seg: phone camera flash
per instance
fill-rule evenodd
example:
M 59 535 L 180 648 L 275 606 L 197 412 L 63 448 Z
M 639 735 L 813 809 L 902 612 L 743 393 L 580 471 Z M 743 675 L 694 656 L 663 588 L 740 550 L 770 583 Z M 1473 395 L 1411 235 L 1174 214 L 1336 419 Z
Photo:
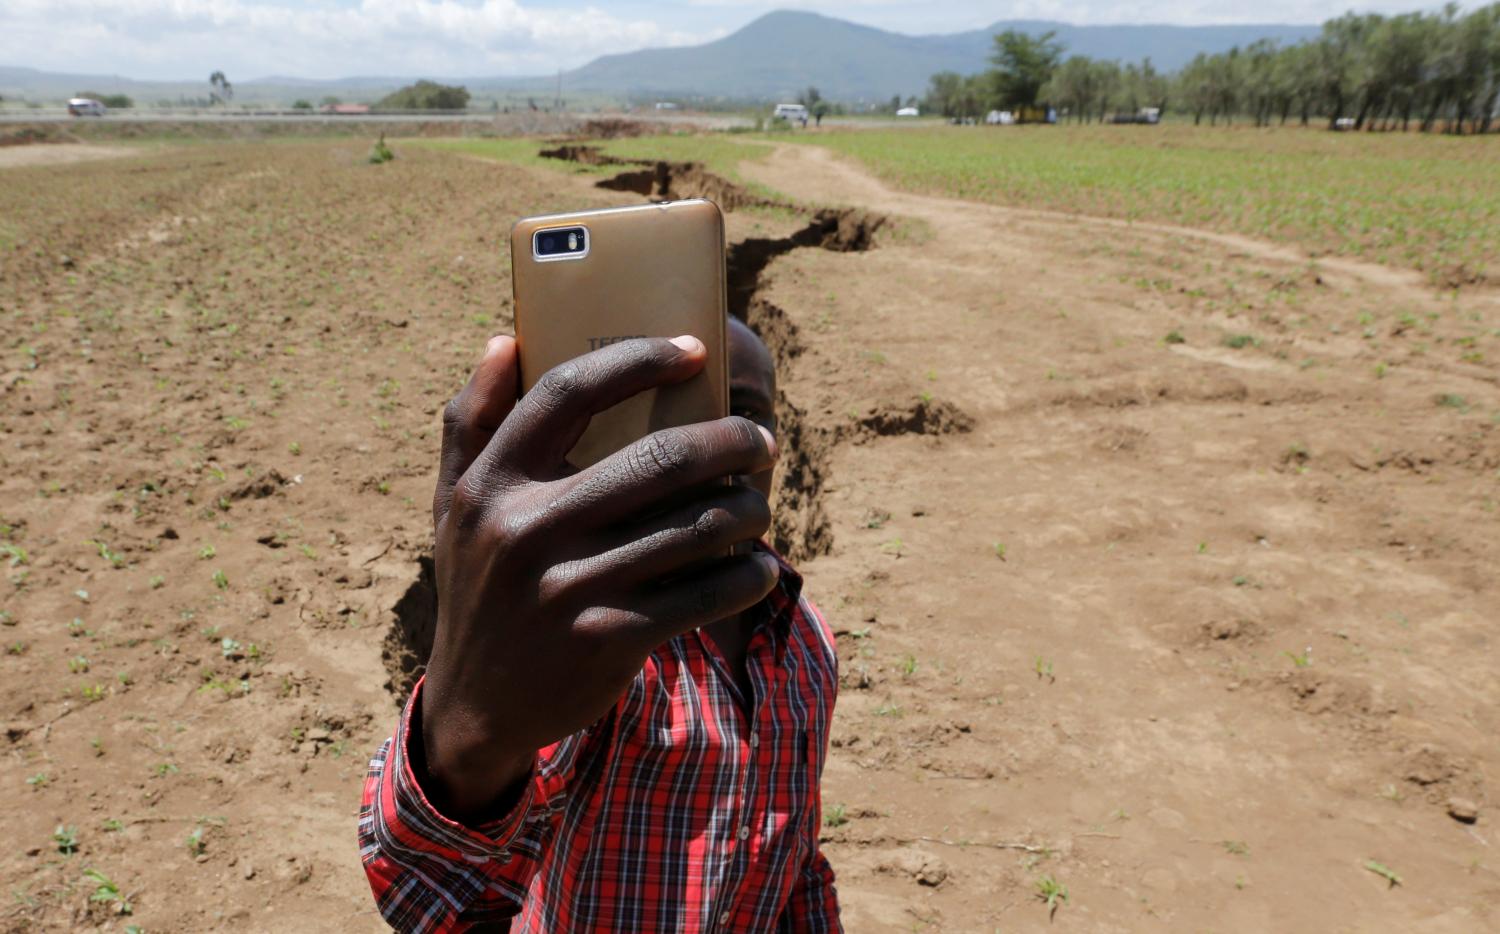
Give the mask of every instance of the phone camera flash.
M 578 236 L 576 232 L 570 232 L 568 236 L 568 250 L 578 250 Z

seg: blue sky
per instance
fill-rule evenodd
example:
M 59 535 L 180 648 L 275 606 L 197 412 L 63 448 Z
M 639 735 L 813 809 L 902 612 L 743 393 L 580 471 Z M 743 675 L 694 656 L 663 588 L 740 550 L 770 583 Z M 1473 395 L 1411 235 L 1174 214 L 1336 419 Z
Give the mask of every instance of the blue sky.
M 651 46 L 689 44 L 715 39 L 776 8 L 804 9 L 905 33 L 942 33 L 982 27 L 1000 19 L 1052 19 L 1078 23 L 1155 23 L 1318 22 L 1350 8 L 1336 0 L 1264 0 L 1252 5 L 1226 0 L 1127 0 L 1123 2 L 1035 0 L 984 3 L 977 0 L 790 0 L 778 4 L 741 0 L 671 0 L 649 3 L 638 0 L 285 0 L 0 0 L 0 64 L 82 73 L 113 73 L 139 78 L 191 78 L 222 68 L 234 81 L 274 74 L 321 78 L 357 75 L 463 76 L 544 74 L 582 64 L 599 55 Z M 1378 0 L 1356 6 L 1361 10 L 1401 13 L 1413 4 Z

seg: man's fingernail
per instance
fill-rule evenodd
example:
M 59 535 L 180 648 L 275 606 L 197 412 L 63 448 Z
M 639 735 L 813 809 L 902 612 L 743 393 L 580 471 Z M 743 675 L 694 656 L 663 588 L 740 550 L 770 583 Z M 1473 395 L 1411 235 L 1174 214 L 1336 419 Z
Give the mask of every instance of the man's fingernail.
M 502 345 L 505 339 L 503 335 L 497 335 L 490 338 L 486 346 L 484 356 L 488 358 L 494 355 Z
M 681 349 L 689 353 L 694 353 L 701 349 L 703 345 L 697 338 L 691 335 L 683 335 L 671 339 L 671 343 L 677 346 Z
M 778 455 L 778 448 L 774 437 L 770 431 L 763 426 L 757 424 L 757 427 L 763 436 L 765 440 L 769 454 L 774 460 Z
M 758 553 L 756 557 L 769 571 L 774 579 L 779 578 L 781 571 L 781 565 L 774 555 L 764 553 Z

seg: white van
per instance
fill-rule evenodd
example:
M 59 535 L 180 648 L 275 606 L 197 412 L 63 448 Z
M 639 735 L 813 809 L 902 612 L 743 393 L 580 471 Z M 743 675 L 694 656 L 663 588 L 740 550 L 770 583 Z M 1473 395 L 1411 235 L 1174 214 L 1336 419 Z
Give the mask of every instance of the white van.
M 784 119 L 790 122 L 805 122 L 808 118 L 808 110 L 804 105 L 800 104 L 783 103 L 776 106 L 773 113 L 773 119 Z
M 106 111 L 105 105 L 97 100 L 85 98 L 75 98 L 69 100 L 67 106 L 68 113 L 72 116 L 89 116 L 102 117 Z

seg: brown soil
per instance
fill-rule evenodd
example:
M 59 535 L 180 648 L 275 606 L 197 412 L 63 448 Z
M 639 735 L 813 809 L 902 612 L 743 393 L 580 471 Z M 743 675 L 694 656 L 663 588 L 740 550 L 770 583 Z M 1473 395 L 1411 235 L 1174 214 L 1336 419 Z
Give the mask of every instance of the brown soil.
M 76 138 L 64 128 L 55 124 L 35 124 L 37 125 L 0 126 L 0 148 L 35 145 L 36 144 L 77 142 Z
M 647 136 L 660 132 L 660 124 L 621 118 L 595 118 L 584 121 L 575 134 L 580 139 L 603 140 Z M 693 124 L 683 124 L 683 130 L 692 129 Z
M 708 171 L 699 162 L 635 162 L 626 164 L 646 164 L 648 168 L 622 173 L 597 183 L 597 187 L 617 191 L 632 192 L 654 200 L 678 200 L 692 198 L 705 198 L 713 201 L 725 210 L 730 211 L 751 207 L 773 207 L 782 206 L 776 201 L 750 193 L 744 188 Z
M 805 568 L 841 634 L 845 674 L 824 801 L 843 804 L 845 822 L 826 831 L 851 931 L 1045 929 L 1049 915 L 1036 884 L 1049 876 L 1070 890 L 1053 923 L 1077 930 L 1477 931 L 1500 925 L 1489 774 L 1500 764 L 1494 643 L 1500 392 L 1472 345 L 1500 323 L 1495 291 L 1435 296 L 1404 271 L 1310 258 L 1250 240 L 898 194 L 820 149 L 784 146 L 745 174 L 797 197 L 876 210 L 925 232 L 849 257 L 802 250 L 773 264 L 761 296 L 797 320 L 800 350 L 783 387 L 817 429 L 922 400 L 954 405 L 971 430 L 836 446 L 821 479 L 834 547 Z M 1372 859 L 1402 876 L 1396 888 L 1366 866 Z M 1223 337 L 1253 335 L 1237 350 Z
M 5 169 L 26 166 L 58 166 L 76 162 L 123 157 L 137 154 L 138 150 L 123 146 L 107 146 L 72 143 L 64 139 L 51 139 L 29 143 L 0 144 L 0 169 Z
M 485 120 L 423 119 L 371 119 L 355 115 L 332 116 L 316 115 L 280 120 L 232 119 L 173 120 L 76 118 L 63 123 L 9 124 L 0 132 L 48 138 L 59 134 L 73 140 L 96 142 L 123 140 L 155 142 L 167 140 L 200 140 L 249 141 L 273 139 L 347 137 L 372 140 L 383 133 L 392 138 L 403 137 L 451 138 L 458 137 L 570 136 L 587 132 L 630 136 L 633 121 L 581 121 L 572 115 L 543 112 L 520 111 L 496 114 Z
M 539 157 L 594 166 L 600 165 L 651 164 L 646 161 L 625 159 L 607 154 L 598 146 L 569 143 L 551 148 L 543 148 L 538 152 Z
M 900 195 L 818 150 L 786 147 L 747 173 L 809 205 L 852 205 L 854 213 L 737 212 L 729 216 L 736 309 L 767 338 L 780 363 L 783 395 L 777 543 L 802 561 L 810 589 L 840 633 L 844 683 L 825 786 L 827 833 L 850 931 L 1047 929 L 1049 913 L 1035 887 L 1047 875 L 1069 889 L 1051 924 L 1077 930 L 1486 930 L 1500 922 L 1488 773 L 1500 765 L 1494 643 L 1499 389 L 1467 339 L 1500 325 L 1492 292 L 1435 298 L 1396 272 L 1318 262 L 1244 241 Z M 5 757 L 0 930 L 123 926 L 82 872 L 93 867 L 117 882 L 145 930 L 378 930 L 354 848 L 354 818 L 366 757 L 385 735 L 432 626 L 428 513 L 440 411 L 491 333 L 510 326 L 505 234 L 515 216 L 620 202 L 585 179 L 400 147 L 395 163 L 366 166 L 364 142 L 201 147 L 104 162 L 12 169 L 0 189 L 0 301 L 13 339 L 0 363 L 0 561 L 5 563 L 0 694 Z M 1401 874 L 1396 888 L 1365 866 L 1371 859 Z M 76 829 L 76 853 L 60 852 L 57 828 Z

